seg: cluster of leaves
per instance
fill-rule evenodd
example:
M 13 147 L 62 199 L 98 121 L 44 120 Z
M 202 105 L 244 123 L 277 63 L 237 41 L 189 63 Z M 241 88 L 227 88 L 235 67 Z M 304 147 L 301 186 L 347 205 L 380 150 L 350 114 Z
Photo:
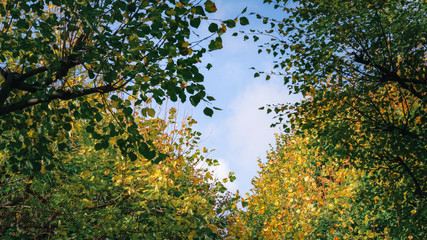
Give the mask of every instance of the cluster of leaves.
M 409 193 L 405 192 L 403 197 L 395 191 L 402 191 L 406 182 L 402 179 L 397 179 L 393 182 L 378 180 L 375 173 L 353 167 L 348 160 L 343 164 L 339 164 L 336 158 L 328 156 L 322 149 L 306 147 L 313 141 L 314 136 L 292 136 L 281 135 L 277 137 L 276 147 L 268 152 L 266 163 L 260 163 L 259 175 L 253 179 L 253 188 L 248 196 L 241 202 L 244 209 L 232 217 L 232 222 L 230 230 L 230 238 L 250 239 L 394 239 L 394 236 L 405 236 L 409 238 L 423 239 L 423 224 L 426 220 L 426 212 L 418 205 L 408 204 Z M 398 186 L 398 189 L 390 189 L 390 186 Z
M 67 145 L 56 136 L 63 130 L 68 133 L 72 128 L 74 120 L 88 122 L 86 129 L 94 139 L 101 140 L 94 146 L 97 150 L 106 149 L 111 139 L 116 139 L 122 153 L 131 159 L 136 160 L 135 150 L 144 154 L 149 159 L 151 155 L 145 140 L 139 137 L 135 116 L 154 117 L 155 110 L 144 106 L 152 101 L 161 104 L 167 100 L 184 102 L 188 100 L 195 106 L 204 100 L 208 103 L 216 99 L 207 95 L 203 84 L 204 78 L 198 67 L 205 52 L 222 48 L 221 35 L 227 31 L 227 27 L 235 27 L 237 19 L 222 21 L 208 19 L 208 14 L 217 11 L 215 3 L 209 0 L 204 1 L 148 0 L 141 1 L 129 0 L 123 1 L 101 0 L 85 1 L 4 1 L 0 4 L 0 134 L 5 141 L 0 142 L 0 148 L 10 151 L 8 162 L 15 170 L 26 164 L 25 173 L 40 171 L 42 159 L 48 170 L 53 168 L 53 162 L 58 159 L 47 147 L 51 141 L 58 141 L 58 147 L 64 149 Z M 123 113 L 116 116 L 116 120 L 121 123 L 128 122 L 127 127 L 115 128 L 110 125 L 104 125 L 97 129 L 90 127 L 102 122 L 104 116 L 99 111 Z M 39 147 L 30 151 L 24 146 L 29 146 L 35 134 L 40 138 Z M 201 26 L 208 26 L 209 35 L 202 39 L 198 33 Z M 214 107 L 206 107 L 203 112 L 212 117 Z M 154 162 L 161 161 L 164 156 L 158 155 Z M 52 106 L 60 106 L 55 108 L 55 114 L 51 114 Z M 209 45 L 204 47 L 204 40 L 210 41 Z M 58 104 L 68 100 L 68 105 Z M 124 139 L 116 138 L 123 134 Z M 53 127 L 43 129 L 44 125 Z
M 274 70 L 266 76 L 267 80 L 274 74 L 282 76 L 291 93 L 301 94 L 305 99 L 293 105 L 280 104 L 267 106 L 267 113 L 276 112 L 277 124 L 289 121 L 283 127 L 287 133 L 294 132 L 291 136 L 292 141 L 303 141 L 307 133 L 310 141 L 303 144 L 309 149 L 278 159 L 273 158 L 263 166 L 260 176 L 254 180 L 255 191 L 248 199 L 248 210 L 242 220 L 250 223 L 249 236 L 265 236 L 259 238 L 303 238 L 305 232 L 312 238 L 362 238 L 425 239 L 426 192 L 427 174 L 426 168 L 427 150 L 427 38 L 425 30 L 427 26 L 427 6 L 423 1 L 395 0 L 368 1 L 364 0 L 348 1 L 334 1 L 312 0 L 305 1 L 263 0 L 285 13 L 283 19 L 273 19 L 256 14 L 270 29 L 266 31 L 251 31 L 255 42 L 267 35 L 269 41 L 260 46 L 259 53 L 264 51 L 276 58 Z M 343 196 L 332 197 L 337 203 L 332 202 L 332 213 L 322 204 L 324 200 L 312 197 L 315 204 L 327 212 L 319 219 L 316 214 L 323 215 L 315 208 L 310 210 L 310 202 L 303 202 L 295 208 L 298 214 L 288 209 L 296 199 L 284 197 L 291 191 L 296 192 L 300 187 L 314 196 L 309 187 L 310 183 L 301 179 L 315 175 L 316 171 L 306 169 L 299 164 L 308 164 L 308 169 L 317 168 L 316 161 L 325 169 L 335 169 L 333 179 L 341 179 L 340 174 L 344 174 L 346 181 L 335 180 L 327 187 L 326 192 L 342 188 Z M 279 157 L 282 151 L 294 151 L 295 147 L 284 146 L 280 141 L 274 154 Z M 282 209 L 283 215 L 263 213 L 263 203 L 266 209 Z M 270 187 L 265 194 L 261 186 L 283 185 L 277 191 Z M 318 150 L 326 157 L 314 160 Z M 319 195 L 324 190 L 323 185 L 317 184 Z M 259 222 L 255 217 L 262 213 L 265 218 Z M 266 73 L 257 71 L 255 77 Z M 300 154 L 305 161 L 298 162 Z M 276 172 L 283 171 L 283 176 Z M 285 175 L 290 173 L 294 178 Z M 335 212 L 340 219 L 336 220 Z
M 287 1 L 277 1 L 276 7 L 282 7 L 290 14 L 281 21 L 265 19 L 272 27 L 271 34 L 277 33 L 277 38 L 262 47 L 279 58 L 275 68 L 280 69 L 285 81 L 293 92 L 302 94 L 306 99 L 292 107 L 284 105 L 270 106 L 269 111 L 274 110 L 278 115 L 279 120 L 290 118 L 291 127 L 313 132 L 320 137 L 322 147 L 332 155 L 353 160 L 364 159 L 354 165 L 371 169 L 380 167 L 405 176 L 408 180 L 409 191 L 416 197 L 425 198 L 427 143 L 427 73 L 427 35 L 421 30 L 427 27 L 425 19 L 427 7 L 419 1 L 385 1 L 369 1 L 335 2 L 331 5 L 322 1 L 296 1 L 295 8 L 280 6 Z
M 171 239 L 200 238 L 215 239 L 225 234 L 227 218 L 235 198 L 226 192 L 223 182 L 214 181 L 208 169 L 200 167 L 202 162 L 208 167 L 216 162 L 205 158 L 206 150 L 196 149 L 200 133 L 192 131 L 191 126 L 195 121 L 190 118 L 183 122 L 181 127 L 177 129 L 174 114 L 175 110 L 171 109 L 169 120 L 137 118 L 136 130 L 145 140 L 151 158 L 146 157 L 147 153 L 136 151 L 134 160 L 122 153 L 122 147 L 113 139 L 109 139 L 109 149 L 97 149 L 102 140 L 92 139 L 86 128 L 100 128 L 104 125 L 110 127 L 112 132 L 118 126 L 112 117 L 103 117 L 103 121 L 95 125 L 86 121 L 73 121 L 74 127 L 69 131 L 59 128 L 56 140 L 46 141 L 39 132 L 29 133 L 33 140 L 25 148 L 45 148 L 57 158 L 54 169 L 47 169 L 47 159 L 40 160 L 41 170 L 36 174 L 26 174 L 23 170 L 25 166 L 10 165 L 6 160 L 12 155 L 10 151 L 0 150 L 1 175 L 0 182 L 0 235 L 12 239 L 31 239 L 35 238 L 64 239 Z M 52 110 L 49 114 L 54 117 L 63 113 Z M 160 155 L 164 157 L 156 163 L 151 160 Z M 43 125 L 41 132 L 55 126 Z M 127 139 L 118 134 L 117 138 Z M 67 145 L 63 150 L 61 144 Z M 57 121 L 52 124 L 61 125 Z
M 206 12 L 211 13 L 216 11 L 215 3 L 206 1 L 204 6 L 190 1 L 108 1 L 8 1 L 0 6 L 1 33 L 0 38 L 2 43 L 1 64 L 2 85 L 0 93 L 0 111 L 2 115 L 56 99 L 65 100 L 96 93 L 104 93 L 125 89 L 143 101 L 151 94 L 158 103 L 163 102 L 167 96 L 175 102 L 178 98 L 185 102 L 187 93 L 191 95 L 192 103 L 196 105 L 207 96 L 201 84 L 203 77 L 195 66 L 206 49 L 197 46 L 197 42 L 190 43 L 191 32 L 201 26 L 201 21 L 207 19 Z M 211 44 L 209 50 L 219 49 L 219 44 Z M 223 33 L 227 28 L 222 28 L 218 34 Z
M 291 139 L 283 135 L 277 137 L 277 144 L 276 148 L 267 153 L 267 163 L 259 163 L 260 170 L 258 176 L 253 179 L 252 183 L 254 187 L 246 199 L 242 199 L 242 206 L 248 208 L 236 217 L 232 232 L 237 237 L 247 239 L 297 239 L 328 238 L 332 236 L 349 235 L 349 210 L 351 202 L 351 198 L 358 183 L 359 173 L 353 169 L 343 167 L 336 170 L 332 164 L 321 164 L 318 150 L 306 148 L 309 139 L 298 137 Z M 324 228 L 329 225 L 330 229 Z M 338 224 L 335 227 L 332 223 Z
M 214 101 L 213 97 L 207 95 L 203 84 L 204 78 L 198 68 L 204 53 L 222 48 L 222 34 L 236 25 L 237 19 L 222 21 L 209 19 L 208 14 L 217 11 L 214 1 L 143 0 L 43 1 L 1 1 L 0 6 L 0 211 L 0 236 L 12 239 L 54 238 L 59 239 L 148 239 L 219 238 L 225 234 L 226 219 L 236 198 L 227 193 L 223 184 L 227 179 L 218 182 L 203 164 L 212 165 L 218 162 L 202 157 L 207 152 L 196 149 L 200 133 L 192 132 L 191 125 L 195 122 L 191 119 L 177 130 L 173 111 L 168 121 L 157 119 L 155 110 L 149 106 L 152 101 L 162 105 L 166 100 L 188 102 L 195 106 L 204 101 Z M 198 32 L 201 26 L 208 26 L 209 36 L 201 38 Z M 213 113 L 212 107 L 206 107 L 203 112 L 210 117 Z M 240 24 L 249 24 L 244 17 Z M 236 178 L 231 173 L 230 182 Z M 205 40 L 211 41 L 203 47 Z

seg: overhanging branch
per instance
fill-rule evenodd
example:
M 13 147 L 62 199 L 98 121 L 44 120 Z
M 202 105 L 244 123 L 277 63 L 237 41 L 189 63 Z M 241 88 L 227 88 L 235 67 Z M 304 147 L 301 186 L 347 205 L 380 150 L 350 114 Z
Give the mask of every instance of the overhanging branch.
M 100 94 L 111 92 L 119 89 L 123 87 L 123 85 L 117 86 L 111 85 L 103 86 L 76 91 L 72 91 L 56 90 L 51 94 L 43 98 L 32 98 L 28 99 L 12 104 L 0 107 L 0 116 L 16 111 L 22 110 L 28 107 L 43 103 L 47 103 L 56 100 L 68 100 L 83 96 L 89 95 L 95 93 L 102 93 Z

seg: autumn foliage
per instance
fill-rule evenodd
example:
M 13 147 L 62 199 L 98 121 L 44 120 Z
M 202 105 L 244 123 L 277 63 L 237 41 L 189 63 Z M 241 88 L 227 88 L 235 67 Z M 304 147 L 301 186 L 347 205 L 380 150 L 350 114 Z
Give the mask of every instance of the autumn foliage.
M 188 102 L 195 107 L 206 102 L 203 113 L 209 117 L 218 109 L 211 104 L 216 98 L 207 95 L 200 67 L 212 68 L 211 64 L 200 65 L 206 52 L 222 49 L 223 36 L 229 28 L 249 24 L 245 8 L 236 18 L 225 20 L 211 19 L 209 14 L 218 11 L 214 1 L 164 0 L 24 1 L 0 1 L 0 239 L 377 239 L 426 239 L 427 127 L 427 5 L 424 0 L 355 0 L 351 1 L 297 0 L 264 0 L 280 13 L 278 19 L 249 12 L 268 27 L 232 34 L 244 34 L 243 40 L 263 41 L 257 51 L 274 56 L 273 69 L 269 72 L 257 69 L 254 77 L 281 77 L 291 93 L 299 95 L 304 99 L 294 104 L 266 105 L 267 113 L 275 113 L 276 125 L 281 124 L 284 132 L 276 135 L 276 142 L 268 152 L 265 161 L 259 160 L 260 170 L 252 182 L 254 188 L 244 197 L 228 192 L 225 183 L 235 179 L 232 173 L 221 181 L 212 177 L 211 167 L 219 162 L 208 158 L 208 150 L 199 147 L 200 133 L 191 129 L 195 121 L 190 117 L 179 123 L 174 107 L 161 118 L 155 108 L 170 101 Z
M 267 35 L 268 39 L 260 45 L 259 52 L 266 52 L 275 58 L 273 70 L 267 73 L 263 71 L 255 73 L 255 78 L 265 74 L 267 81 L 272 75 L 281 76 L 291 92 L 301 94 L 305 99 L 294 104 L 267 105 L 267 112 L 276 114 L 277 124 L 281 123 L 287 135 L 278 137 L 277 146 L 270 151 L 266 162 L 260 164 L 261 170 L 253 182 L 254 189 L 241 203 L 244 208 L 236 218 L 235 236 L 252 239 L 424 239 L 426 217 L 426 161 L 427 157 L 426 98 L 427 56 L 426 52 L 425 17 L 427 10 L 423 1 L 282 1 L 266 1 L 284 14 L 278 19 L 255 14 L 269 28 L 256 34 L 248 33 L 245 40 L 252 35 L 255 42 Z
M 321 148 L 307 148 L 314 136 L 291 136 L 278 135 L 276 146 L 269 151 L 265 163 L 260 162 L 260 168 L 259 175 L 253 179 L 253 187 L 250 193 L 241 200 L 242 207 L 237 215 L 233 216 L 231 231 L 231 236 L 241 239 L 389 239 L 406 234 L 409 238 L 413 238 L 422 233 L 425 212 L 420 205 L 410 203 L 406 193 L 402 193 L 400 188 L 390 187 L 394 184 L 404 189 L 404 180 L 400 179 L 393 182 L 383 180 L 379 181 L 375 176 L 377 172 L 358 169 L 352 166 L 349 161 L 339 161 L 334 157 L 328 156 Z M 402 199 L 400 194 L 405 194 Z
M 138 118 L 137 131 L 151 141 L 157 152 L 153 150 L 152 155 L 164 154 L 164 160 L 154 163 L 136 151 L 136 159 L 131 160 L 122 154 L 118 145 L 113 142 L 107 150 L 95 150 L 96 143 L 85 129 L 88 125 L 83 121 L 73 121 L 73 131 L 68 132 L 62 131 L 57 135 L 67 135 L 63 143 L 70 145 L 66 152 L 59 150 L 56 141 L 47 146 L 62 160 L 57 162 L 54 169 L 46 170 L 45 162 L 41 162 L 41 173 L 30 176 L 19 171 L 15 172 L 5 160 L 9 156 L 8 152 L 0 151 L 0 157 L 2 166 L 0 184 L 2 191 L 0 195 L 0 235 L 12 238 L 40 238 L 61 239 L 65 238 L 84 239 L 107 239 L 141 238 L 148 239 L 169 238 L 218 237 L 224 234 L 226 220 L 225 211 L 230 211 L 233 196 L 226 194 L 226 190 L 222 182 L 216 182 L 206 167 L 215 164 L 213 160 L 204 158 L 205 153 L 196 146 L 199 133 L 192 131 L 191 126 L 195 121 L 190 118 L 182 122 L 177 128 L 173 108 L 167 120 L 155 118 L 149 119 Z M 39 138 L 38 133 L 32 133 L 32 144 L 28 148 L 37 147 Z M 112 122 L 103 122 L 102 125 L 112 124 L 118 126 Z

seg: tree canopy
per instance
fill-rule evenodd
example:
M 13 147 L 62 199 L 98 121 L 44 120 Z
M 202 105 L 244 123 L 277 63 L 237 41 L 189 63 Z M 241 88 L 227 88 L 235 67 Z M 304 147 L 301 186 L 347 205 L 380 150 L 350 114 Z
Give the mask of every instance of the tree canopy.
M 422 204 L 410 204 L 410 194 L 405 187 L 406 183 L 406 178 L 383 179 L 378 177 L 378 170 L 358 169 L 352 165 L 348 158 L 343 161 L 327 154 L 321 147 L 310 147 L 316 140 L 314 135 L 291 135 L 277 135 L 277 142 L 266 155 L 267 162 L 259 162 L 260 169 L 259 173 L 252 181 L 253 187 L 245 199 L 241 199 L 241 204 L 244 209 L 233 213 L 230 229 L 230 238 L 249 239 L 396 239 L 404 238 L 413 239 L 422 239 L 425 233 L 424 226 L 426 211 Z
M 199 70 L 204 53 L 222 48 L 221 36 L 228 28 L 236 26 L 236 20 L 210 20 L 207 16 L 217 10 L 214 1 L 185 1 L 166 0 L 124 1 L 89 1 L 4 1 L 0 5 L 0 110 L 1 138 L 8 139 L 0 143 L 0 149 L 8 149 L 11 153 L 8 160 L 15 170 L 20 169 L 28 173 L 40 171 L 42 159 L 49 169 L 57 157 L 46 147 L 53 141 L 57 141 L 57 133 L 63 130 L 70 131 L 74 121 L 84 120 L 88 122 L 86 129 L 96 141 L 95 146 L 96 150 L 108 148 L 110 139 L 115 138 L 124 155 L 136 160 L 135 151 L 142 152 L 148 157 L 158 157 L 152 161 L 158 162 L 163 159 L 163 155 L 151 155 L 149 149 L 154 147 L 149 140 L 147 145 L 136 129 L 135 116 L 154 117 L 156 112 L 150 105 L 151 101 L 160 104 L 166 101 L 188 101 L 195 106 L 204 101 L 208 103 L 203 112 L 210 117 L 213 113 L 211 102 L 216 99 L 207 95 L 203 85 L 204 77 Z M 115 118 L 120 126 L 100 124 L 105 116 Z M 34 133 L 39 138 L 39 147 L 29 150 Z M 126 132 L 124 140 L 115 137 Z M 58 146 L 62 149 L 66 147 L 60 140 Z M 51 126 L 50 130 L 43 125 Z M 51 114 L 53 108 L 56 112 Z M 106 115 L 101 112 L 111 113 Z
M 207 100 L 205 90 L 201 84 L 203 77 L 196 66 L 206 49 L 199 44 L 202 40 L 197 38 L 195 33 L 208 14 L 216 11 L 216 5 L 209 0 L 202 4 L 198 1 L 157 1 L 153 0 L 139 1 L 104 1 L 6 1 L 0 7 L 1 74 L 0 105 L 0 116 L 39 104 L 52 102 L 54 100 L 67 100 L 96 93 L 103 94 L 120 90 L 125 90 L 140 101 L 146 101 L 149 96 L 161 103 L 166 99 L 186 101 L 188 93 L 192 102 L 195 106 L 202 100 Z M 209 46 L 209 50 L 221 49 L 221 36 L 216 36 Z M 213 33 L 222 34 L 226 29 L 225 25 L 221 28 L 214 24 L 208 29 Z
M 111 140 L 111 147 L 97 151 L 95 141 L 86 130 L 88 123 L 82 120 L 74 122 L 75 126 L 71 131 L 62 130 L 59 134 L 63 135 L 64 141 L 70 148 L 65 151 L 58 150 L 56 142 L 52 142 L 47 146 L 58 158 L 53 169 L 46 169 L 47 163 L 42 161 L 40 174 L 29 175 L 24 172 L 16 172 L 6 160 L 10 153 L 4 150 L 0 151 L 0 236 L 10 239 L 145 239 L 191 239 L 195 238 L 214 239 L 224 236 L 228 220 L 227 215 L 231 213 L 234 197 L 227 193 L 223 180 L 213 179 L 212 174 L 207 167 L 216 164 L 214 160 L 206 158 L 207 150 L 198 148 L 197 144 L 200 134 L 191 129 L 196 120 L 189 118 L 180 126 L 176 127 L 175 109 L 171 109 L 168 119 L 137 119 L 139 134 L 147 139 L 166 157 L 162 162 L 155 163 L 137 151 L 135 160 L 122 155 L 120 147 Z M 105 118 L 103 125 L 116 124 L 113 118 Z M 37 133 L 32 133 L 33 141 L 37 144 Z M 235 177 L 230 173 L 230 181 Z
M 255 77 L 265 75 L 268 81 L 272 75 L 282 76 L 291 93 L 301 94 L 305 99 L 295 104 L 270 105 L 266 107 L 268 113 L 273 112 L 277 121 L 273 126 L 281 123 L 288 136 L 277 142 L 277 148 L 268 154 L 268 162 L 261 164 L 260 175 L 254 179 L 254 187 L 247 199 L 241 202 L 249 208 L 237 215 L 242 235 L 264 239 L 291 238 L 321 238 L 329 239 L 350 238 L 423 239 L 425 235 L 426 192 L 427 123 L 427 57 L 426 22 L 427 10 L 425 1 L 396 1 L 392 0 L 372 1 L 272 1 L 263 1 L 283 13 L 283 18 L 277 19 L 252 13 L 266 24 L 267 30 L 253 30 L 245 35 L 245 40 L 252 36 L 254 41 L 261 41 L 265 36 L 268 40 L 261 44 L 258 53 L 267 52 L 275 57 L 274 68 L 271 72 L 257 71 Z
M 271 29 L 261 33 L 270 37 L 272 40 L 261 46 L 260 51 L 266 51 L 275 56 L 277 60 L 273 74 L 282 75 L 291 92 L 302 94 L 306 98 L 295 106 L 281 105 L 268 106 L 268 112 L 275 111 L 279 122 L 288 117 L 291 127 L 303 131 L 310 131 L 319 136 L 318 144 L 332 155 L 350 159 L 355 166 L 372 169 L 376 168 L 385 169 L 407 179 L 408 189 L 414 198 L 425 199 L 427 144 L 426 112 L 427 106 L 427 58 L 426 21 L 427 9 L 423 1 L 384 1 L 295 1 L 291 3 L 284 1 L 276 1 L 273 7 L 284 10 L 286 16 L 282 19 L 272 19 L 258 15 Z M 289 126 L 284 125 L 288 132 Z
M 267 162 L 259 161 L 259 175 L 253 179 L 253 189 L 245 198 L 229 193 L 223 184 L 236 178 L 231 174 L 221 181 L 213 178 L 209 167 L 219 162 L 206 158 L 207 150 L 198 146 L 201 134 L 192 130 L 193 118 L 177 123 L 174 109 L 163 119 L 157 117 L 153 104 L 160 105 L 168 101 L 190 102 L 195 107 L 205 102 L 204 115 L 213 116 L 212 95 L 208 97 L 200 67 L 211 68 L 211 63 L 201 63 L 206 52 L 222 49 L 222 37 L 228 28 L 250 24 L 246 16 L 225 20 L 209 18 L 217 9 L 213 0 L 150 0 L 0 1 L 0 236 L 9 239 L 185 239 L 403 239 L 424 239 L 426 217 L 427 99 L 427 5 L 424 1 L 402 0 L 331 0 L 262 0 L 281 14 L 279 20 L 251 12 L 267 29 L 251 29 L 243 38 L 261 42 L 257 52 L 271 54 L 275 58 L 272 71 L 258 70 L 254 77 L 280 75 L 291 93 L 303 95 L 303 100 L 294 104 L 267 105 L 266 110 L 275 114 L 276 125 L 283 124 L 284 133 L 278 134 L 276 144 L 267 152 Z
M 123 1 L 100 0 L 96 1 L 1 1 L 0 6 L 0 231 L 0 236 L 10 239 L 32 239 L 36 238 L 59 239 L 148 239 L 219 238 L 225 234 L 227 217 L 234 199 L 223 185 L 228 179 L 215 180 L 207 167 L 219 163 L 205 157 L 206 149 L 198 149 L 197 143 L 200 134 L 190 129 L 195 120 L 188 119 L 181 129 L 175 121 L 174 109 L 168 119 L 158 119 L 152 103 L 161 104 L 167 101 L 188 101 L 194 106 L 205 100 L 209 105 L 202 112 L 212 117 L 214 107 L 210 106 L 214 98 L 207 95 L 203 85 L 204 77 L 199 71 L 204 53 L 222 48 L 221 36 L 228 28 L 236 25 L 237 20 L 209 20 L 209 14 L 217 10 L 214 1 L 163 0 Z M 229 179 L 235 180 L 231 173 Z

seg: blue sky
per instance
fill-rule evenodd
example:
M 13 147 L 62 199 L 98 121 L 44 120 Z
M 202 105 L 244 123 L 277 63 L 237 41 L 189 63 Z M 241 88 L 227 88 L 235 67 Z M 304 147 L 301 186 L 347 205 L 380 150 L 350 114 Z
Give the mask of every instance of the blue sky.
M 203 133 L 200 145 L 210 149 L 216 149 L 207 157 L 219 160 L 221 166 L 216 169 L 216 176 L 220 179 L 228 176 L 227 171 L 235 171 L 236 181 L 228 186 L 233 191 L 238 189 L 242 195 L 250 190 L 252 178 L 257 175 L 258 168 L 257 158 L 265 159 L 266 151 L 270 149 L 269 145 L 275 142 L 274 133 L 280 130 L 270 128 L 273 115 L 267 115 L 265 111 L 258 110 L 259 107 L 269 104 L 292 102 L 299 100 L 297 96 L 289 96 L 288 91 L 281 79 L 273 79 L 266 81 L 264 77 L 254 78 L 254 71 L 249 68 L 254 67 L 265 70 L 271 70 L 273 65 L 273 59 L 271 55 L 257 53 L 259 43 L 255 43 L 250 40 L 244 42 L 242 36 L 232 38 L 231 33 L 240 30 L 247 30 L 251 28 L 262 27 L 259 21 L 250 18 L 251 25 L 244 27 L 239 27 L 235 29 L 229 29 L 227 34 L 223 35 L 223 49 L 208 54 L 202 59 L 204 67 L 207 63 L 212 63 L 213 67 L 209 70 L 201 70 L 205 76 L 205 84 L 208 94 L 216 98 L 212 105 L 224 109 L 220 111 L 215 111 L 213 117 L 204 116 L 202 112 L 205 106 L 202 102 L 201 107 L 193 108 L 186 106 L 180 110 L 194 117 L 199 122 L 194 128 Z M 284 13 L 279 11 L 273 12 L 271 6 L 262 4 L 262 0 L 215 0 L 218 10 L 213 18 L 223 19 L 234 18 L 247 6 L 247 12 L 262 12 L 270 16 Z

